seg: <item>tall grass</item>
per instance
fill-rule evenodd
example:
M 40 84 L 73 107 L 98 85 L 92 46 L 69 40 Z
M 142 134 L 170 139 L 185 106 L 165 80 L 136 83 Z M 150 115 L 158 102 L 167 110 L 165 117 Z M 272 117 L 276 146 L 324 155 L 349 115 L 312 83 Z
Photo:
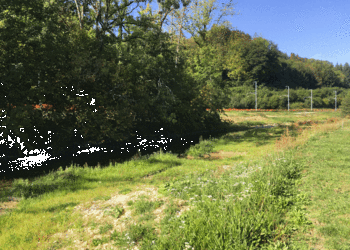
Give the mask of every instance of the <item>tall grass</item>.
M 300 176 L 301 165 L 293 161 L 292 155 L 285 158 L 275 158 L 272 165 L 268 162 L 231 166 L 230 171 L 226 171 L 219 180 L 210 175 L 199 177 L 188 177 L 174 183 L 165 185 L 167 194 L 188 200 L 196 207 L 178 218 L 173 218 L 163 222 L 164 228 L 161 236 L 152 242 L 148 241 L 143 243 L 142 249 L 254 249 L 266 247 L 270 245 L 277 246 L 283 244 L 285 234 L 296 228 L 303 221 L 294 223 L 286 224 L 284 216 L 292 205 L 297 203 L 301 198 L 295 187 L 295 182 Z M 293 214 L 289 215 L 295 219 Z
M 305 144 L 310 138 L 315 136 L 321 133 L 325 133 L 336 130 L 343 126 L 344 119 L 335 118 L 331 118 L 321 123 L 316 121 L 299 122 L 293 123 L 291 127 L 292 131 L 295 131 L 297 135 L 295 137 L 295 133 L 291 136 L 289 127 L 287 127 L 284 134 L 278 139 L 276 139 L 276 150 L 280 152 L 286 150 L 298 147 Z M 309 125 L 305 128 L 300 125 Z

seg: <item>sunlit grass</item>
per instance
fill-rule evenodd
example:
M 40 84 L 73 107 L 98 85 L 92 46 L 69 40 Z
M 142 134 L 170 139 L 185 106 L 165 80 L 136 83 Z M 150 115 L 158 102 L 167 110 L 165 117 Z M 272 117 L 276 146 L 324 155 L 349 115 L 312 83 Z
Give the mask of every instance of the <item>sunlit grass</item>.
M 335 117 L 340 118 L 342 113 L 333 111 L 319 112 L 244 112 L 230 111 L 220 115 L 222 117 L 228 119 L 236 123 L 254 126 L 255 125 L 270 124 L 279 123 L 277 124 L 284 123 L 293 123 L 299 121 L 315 120 L 320 121 L 325 121 L 331 117 Z
M 350 186 L 349 180 L 350 174 L 349 152 L 350 148 L 349 134 L 350 130 L 348 126 L 344 126 L 346 127 L 331 134 L 325 134 L 308 142 L 300 159 L 306 162 L 304 169 L 304 174 L 299 189 L 310 197 L 310 201 L 306 208 L 307 217 L 313 224 L 306 226 L 292 238 L 298 249 L 350 249 Z

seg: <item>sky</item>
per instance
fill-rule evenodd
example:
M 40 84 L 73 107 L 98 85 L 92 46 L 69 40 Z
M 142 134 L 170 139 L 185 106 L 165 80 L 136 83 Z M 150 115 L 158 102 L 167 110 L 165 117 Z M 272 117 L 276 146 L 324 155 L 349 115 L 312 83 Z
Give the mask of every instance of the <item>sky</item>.
M 247 33 L 253 37 L 256 34 L 277 44 L 279 50 L 285 53 L 289 56 L 293 53 L 297 54 L 301 57 L 328 61 L 336 65 L 337 63 L 341 64 L 350 63 L 350 0 L 335 0 L 331 1 L 321 0 L 316 1 L 312 0 L 297 0 L 291 1 L 269 0 L 245 0 L 243 1 L 233 1 L 235 12 L 239 13 L 238 15 L 228 16 L 223 19 L 229 21 L 233 28 Z M 227 3 L 230 1 L 218 0 L 215 2 L 219 7 L 215 12 L 214 19 L 216 21 L 222 3 Z M 151 6 L 153 11 L 158 10 L 158 5 L 156 1 L 152 1 Z M 185 32 L 186 38 L 191 38 L 190 34 Z

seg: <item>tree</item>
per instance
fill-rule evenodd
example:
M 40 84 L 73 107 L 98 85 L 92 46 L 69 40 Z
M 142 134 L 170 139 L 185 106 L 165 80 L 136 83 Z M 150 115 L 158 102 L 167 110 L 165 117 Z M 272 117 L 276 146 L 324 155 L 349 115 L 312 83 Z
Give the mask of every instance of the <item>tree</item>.
M 171 52 L 167 49 L 165 38 L 161 35 L 156 26 L 151 23 L 152 19 L 144 15 L 137 19 L 127 16 L 126 8 L 133 2 L 126 3 L 113 9 L 110 5 L 111 1 L 92 1 L 83 1 L 83 5 L 79 5 L 78 1 L 61 1 L 51 2 L 39 0 L 25 2 L 15 1 L 1 6 L 6 8 L 1 11 L 2 19 L 0 41 L 2 46 L 0 64 L 1 71 L 2 91 L 7 94 L 1 106 L 7 116 L 3 124 L 8 126 L 3 137 L 10 133 L 10 129 L 21 138 L 26 137 L 18 130 L 23 127 L 30 129 L 37 125 L 46 128 L 56 127 L 66 134 L 73 133 L 76 128 L 90 142 L 100 142 L 103 138 L 124 139 L 126 134 L 131 134 L 133 120 L 136 112 L 142 112 L 143 105 L 153 100 L 149 97 L 150 89 L 156 89 L 159 77 L 157 70 L 163 69 L 163 76 L 167 74 L 170 66 L 157 59 Z M 32 110 L 30 106 L 41 102 L 52 105 L 52 113 L 44 120 L 42 110 Z M 112 30 L 116 26 L 126 29 L 125 36 L 114 37 Z M 152 27 L 147 33 L 143 30 L 148 24 Z M 90 105 L 92 97 L 95 101 L 95 106 Z M 67 138 L 61 136 L 62 142 L 67 142 Z M 145 44 L 150 49 L 144 53 Z M 118 11 L 124 15 L 121 21 Z M 36 83 L 40 74 L 40 86 Z M 141 77 L 149 75 L 148 80 Z M 71 112 L 68 107 L 74 107 Z M 93 24 L 99 25 L 94 29 Z M 169 79 L 173 76 L 168 74 Z
M 218 8 L 215 4 L 215 0 L 208 1 L 196 1 L 188 6 L 193 14 L 188 16 L 186 4 L 181 11 L 174 11 L 171 16 L 176 18 L 176 23 L 178 24 L 171 23 L 171 28 L 175 27 L 179 32 L 176 49 L 177 50 L 176 61 L 177 62 L 179 55 L 179 47 L 182 36 L 183 36 L 182 29 L 188 32 L 192 35 L 192 41 L 196 42 L 197 47 L 192 44 L 184 43 L 183 47 L 189 48 L 183 55 L 187 63 L 186 65 L 187 73 L 194 77 L 195 81 L 199 83 L 199 89 L 203 90 L 204 85 L 210 84 L 212 89 L 211 92 L 217 94 L 211 95 L 211 104 L 213 104 L 215 99 L 214 96 L 223 96 L 220 89 L 222 73 L 223 69 L 219 65 L 223 63 L 218 59 L 214 62 L 215 54 L 218 50 L 217 43 L 215 46 L 212 38 L 206 39 L 206 33 L 213 18 L 213 11 Z M 217 24 L 220 24 L 222 17 L 226 16 L 233 13 L 228 11 L 232 9 L 231 1 L 225 8 L 221 9 L 220 17 L 217 20 Z M 228 22 L 224 22 L 219 26 L 228 26 Z M 208 103 L 202 106 L 204 110 L 210 104 Z M 223 105 L 216 103 L 213 107 L 219 108 L 218 105 Z M 220 102 L 222 103 L 222 97 Z
M 206 41 L 206 33 L 209 29 L 209 25 L 213 19 L 213 12 L 219 7 L 215 4 L 216 0 L 205 1 L 203 0 L 195 0 L 192 5 L 189 6 L 193 13 L 192 16 L 185 16 L 185 22 L 184 29 L 188 32 L 195 38 L 195 41 L 200 47 L 202 43 Z M 236 14 L 233 10 L 232 0 L 230 0 L 225 6 L 224 8 L 220 9 L 220 13 L 219 17 L 216 21 L 216 25 L 223 25 L 230 28 L 230 22 L 226 21 L 222 22 L 221 19 L 226 16 L 234 15 Z
M 350 83 L 350 68 L 349 63 L 345 63 L 342 69 L 343 74 L 344 72 L 345 77 L 344 82 L 345 80 L 345 84 L 349 85 Z
M 24 142 L 28 149 L 32 149 L 27 140 L 34 134 L 29 131 L 36 127 L 42 126 L 45 122 L 42 118 L 40 110 L 32 110 L 31 104 L 37 104 L 41 101 L 45 102 L 46 95 L 54 96 L 54 100 L 63 107 L 67 104 L 62 97 L 62 89 L 58 89 L 51 87 L 49 92 L 42 91 L 50 84 L 55 83 L 55 78 L 59 71 L 63 72 L 69 69 L 70 65 L 66 61 L 68 55 L 72 53 L 66 45 L 69 41 L 69 37 L 67 33 L 62 32 L 65 25 L 59 19 L 59 9 L 57 4 L 46 1 L 34 0 L 36 1 L 11 1 L 1 5 L 2 9 L 0 10 L 2 22 L 0 36 L 1 47 L 3 48 L 0 52 L 0 67 L 1 71 L 0 76 L 1 82 L 3 83 L 1 93 L 5 93 L 5 98 L 2 98 L 1 109 L 5 110 L 6 119 L 3 119 L 2 124 L 6 126 L 4 137 L 10 134 L 24 138 Z M 24 133 L 19 131 L 20 128 L 25 128 Z M 38 84 L 40 80 L 40 87 L 35 88 Z M 58 120 L 60 115 L 55 115 Z M 12 108 L 16 105 L 16 109 Z

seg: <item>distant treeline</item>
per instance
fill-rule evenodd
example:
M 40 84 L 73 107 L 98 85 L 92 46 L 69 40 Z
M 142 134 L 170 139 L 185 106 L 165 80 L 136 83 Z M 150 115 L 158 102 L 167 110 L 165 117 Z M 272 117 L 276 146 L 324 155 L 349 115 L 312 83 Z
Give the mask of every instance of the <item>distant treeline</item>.
M 286 88 L 283 90 L 259 85 L 257 93 L 257 101 L 259 109 L 288 109 L 288 93 Z M 324 88 L 314 89 L 312 92 L 312 100 L 313 108 L 335 108 L 335 96 L 337 99 L 337 107 L 339 107 L 348 90 L 339 87 L 333 88 L 326 87 Z M 230 108 L 255 108 L 255 95 L 251 94 L 255 91 L 253 87 L 248 88 L 244 87 L 233 87 L 230 102 L 227 107 Z M 289 97 L 290 109 L 294 109 L 311 108 L 311 90 L 299 88 L 297 89 L 289 89 Z

